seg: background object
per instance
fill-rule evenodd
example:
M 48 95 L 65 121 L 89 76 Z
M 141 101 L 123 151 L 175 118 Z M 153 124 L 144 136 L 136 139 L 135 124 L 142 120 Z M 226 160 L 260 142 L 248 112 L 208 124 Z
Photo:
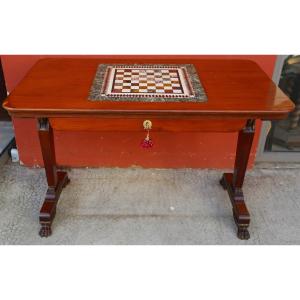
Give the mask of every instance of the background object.
M 0 164 L 1 164 L 7 160 L 9 156 L 9 153 L 11 148 L 14 144 L 14 135 L 12 123 L 10 118 L 6 110 L 3 109 L 2 104 L 4 99 L 6 99 L 7 95 L 7 91 L 5 81 L 4 74 L 1 61 L 1 57 L 0 59 Z

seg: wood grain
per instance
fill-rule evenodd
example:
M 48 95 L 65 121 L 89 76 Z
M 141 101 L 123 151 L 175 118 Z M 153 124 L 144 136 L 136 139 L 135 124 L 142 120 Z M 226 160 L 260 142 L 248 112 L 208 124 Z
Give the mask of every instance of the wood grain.
M 32 117 L 94 115 L 102 115 L 113 116 L 117 115 L 138 116 L 165 116 L 170 115 L 175 116 L 204 116 L 238 118 L 257 118 L 269 120 L 284 118 L 295 107 L 289 99 L 272 81 L 256 63 L 248 60 L 201 59 L 183 56 L 179 58 L 152 56 L 142 59 L 138 57 L 124 58 L 120 61 L 117 57 L 97 59 L 52 58 L 40 60 L 25 77 L 15 90 L 11 93 L 4 105 L 11 115 L 22 117 Z M 191 63 L 195 65 L 208 98 L 208 102 L 198 103 L 152 103 L 123 101 L 119 102 L 109 101 L 88 101 L 88 96 L 98 65 L 102 63 L 121 63 L 172 63 L 176 64 Z
M 93 117 L 89 118 L 85 117 L 69 118 L 49 118 L 49 120 L 51 125 L 54 130 L 81 131 L 144 131 L 143 122 L 145 119 L 149 119 L 153 122 L 151 131 L 161 132 L 159 131 L 174 132 L 228 132 L 239 131 L 246 125 L 246 119 L 234 119 L 230 120 L 218 119 L 211 120 L 201 119 L 175 119 L 167 118 L 163 119 L 153 118 L 97 118 Z

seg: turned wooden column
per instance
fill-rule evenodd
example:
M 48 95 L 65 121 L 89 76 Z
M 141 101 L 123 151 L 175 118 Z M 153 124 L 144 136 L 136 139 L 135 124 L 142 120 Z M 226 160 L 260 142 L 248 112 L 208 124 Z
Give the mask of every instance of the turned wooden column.
M 236 155 L 234 168 L 233 179 L 233 186 L 236 190 L 242 188 L 244 181 L 245 176 L 249 158 L 255 131 L 254 124 L 255 124 L 255 120 L 248 120 L 244 129 L 239 132 L 238 137 Z
M 39 217 L 41 228 L 39 233 L 41 237 L 47 237 L 52 234 L 51 226 L 56 213 L 56 208 L 59 197 L 62 190 L 69 182 L 69 180 L 66 172 L 61 171 L 57 171 L 56 161 L 55 154 L 54 139 L 53 130 L 47 118 L 38 118 L 38 131 L 41 149 L 44 165 L 48 187 L 45 199 L 41 209 Z
M 233 216 L 238 229 L 237 234 L 240 239 L 249 239 L 250 235 L 248 229 L 250 221 L 250 215 L 246 206 L 242 189 L 249 159 L 250 153 L 255 131 L 255 120 L 248 120 L 244 128 L 239 132 L 238 137 L 235 162 L 234 169 L 234 173 L 224 173 L 222 178 L 220 182 L 224 189 L 227 189 L 232 204 L 233 212 Z
M 50 189 L 54 189 L 57 185 L 57 173 L 54 142 L 53 130 L 49 123 L 47 118 L 41 118 L 39 119 L 38 120 L 39 126 L 39 130 L 38 130 L 41 149 L 47 181 L 49 190 Z

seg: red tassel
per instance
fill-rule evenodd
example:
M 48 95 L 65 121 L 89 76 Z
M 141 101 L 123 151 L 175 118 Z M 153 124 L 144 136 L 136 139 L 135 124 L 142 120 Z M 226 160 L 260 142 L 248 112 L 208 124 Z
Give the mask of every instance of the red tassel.
M 151 139 L 144 139 L 143 141 L 142 139 L 141 146 L 143 148 L 149 148 L 153 147 L 153 143 Z

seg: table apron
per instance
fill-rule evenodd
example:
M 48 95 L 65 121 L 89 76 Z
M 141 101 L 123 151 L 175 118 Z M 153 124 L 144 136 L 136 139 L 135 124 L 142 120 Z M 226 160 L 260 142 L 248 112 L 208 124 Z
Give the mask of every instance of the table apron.
M 238 131 L 244 128 L 247 120 L 242 118 L 240 119 L 225 119 L 221 118 L 211 119 L 191 118 L 187 119 L 173 118 L 145 117 L 141 118 L 107 118 L 85 117 L 74 117 L 64 118 L 50 117 L 49 120 L 51 125 L 54 130 L 73 131 L 140 131 L 144 130 L 143 123 L 146 119 L 152 121 L 152 126 L 151 130 L 159 132 L 161 131 L 174 132 L 231 132 Z

